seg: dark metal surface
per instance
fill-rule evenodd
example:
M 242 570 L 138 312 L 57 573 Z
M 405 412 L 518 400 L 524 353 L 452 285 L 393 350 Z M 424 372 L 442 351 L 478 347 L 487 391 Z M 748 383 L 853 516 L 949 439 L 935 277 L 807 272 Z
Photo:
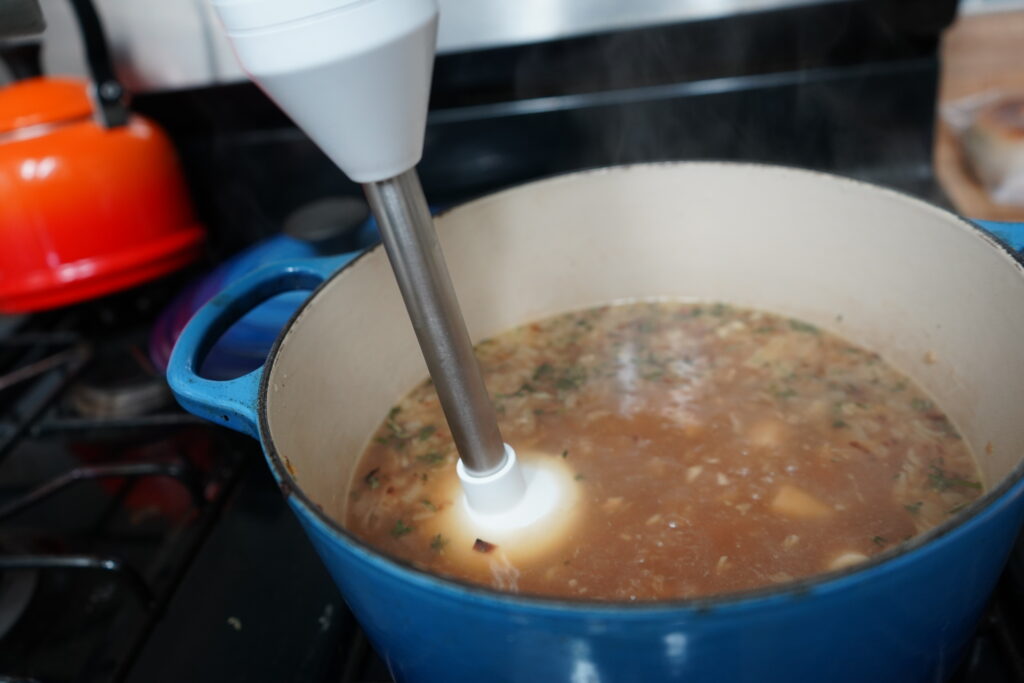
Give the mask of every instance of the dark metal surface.
M 0 642 L 0 680 L 24 678 L 48 682 L 119 680 L 173 595 L 180 575 L 217 519 L 226 492 L 232 488 L 240 460 L 234 435 L 184 419 L 178 411 L 117 420 L 87 418 L 72 412 L 64 398 L 83 377 L 94 376 L 108 348 L 129 362 L 153 304 L 169 297 L 177 287 L 166 281 L 130 293 L 54 313 L 2 321 L 6 332 L 0 339 L 0 498 L 0 610 L 15 609 L 0 614 L 4 629 Z
M 135 595 L 141 605 L 148 610 L 153 606 L 154 596 L 143 577 L 129 565 L 119 559 L 110 557 L 65 555 L 38 555 L 5 555 L 0 558 L 0 571 L 39 570 L 92 570 L 109 573 L 125 584 Z
M 0 377 L 0 391 L 45 373 L 66 363 L 80 362 L 88 355 L 88 348 L 78 346 L 60 351 L 44 358 L 11 371 Z M 24 343 L 19 340 L 14 343 Z
M 196 474 L 186 462 L 135 462 L 93 466 L 76 467 L 57 476 L 28 491 L 24 494 L 0 505 L 0 522 L 29 508 L 45 501 L 78 482 L 100 479 L 131 479 L 141 477 L 167 477 L 177 480 L 188 492 L 197 506 L 203 505 L 202 493 L 199 489 Z
M 31 362 L 7 373 L 6 377 L 16 376 L 14 380 L 7 379 L 6 384 L 11 387 L 30 377 L 40 377 L 25 393 L 16 405 L 8 406 L 0 438 L 0 463 L 6 458 L 22 436 L 40 416 L 65 390 L 85 365 L 90 355 L 87 345 L 79 345 L 63 355 L 59 354 Z M 28 354 L 29 358 L 37 354 L 39 347 L 32 347 Z M 55 357 L 60 357 L 60 363 L 52 362 Z M 19 342 L 13 342 L 12 346 L 19 346 Z
M 221 519 L 200 550 L 157 627 L 126 679 L 131 683 L 214 683 L 251 681 L 296 682 L 341 680 L 350 655 L 349 650 L 357 628 L 334 585 L 282 497 L 254 444 L 239 486 L 228 496 Z
M 0 38 L 8 39 L 15 37 L 21 37 L 39 34 L 46 28 L 46 22 L 41 10 L 39 0 L 7 0 L 0 4 Z

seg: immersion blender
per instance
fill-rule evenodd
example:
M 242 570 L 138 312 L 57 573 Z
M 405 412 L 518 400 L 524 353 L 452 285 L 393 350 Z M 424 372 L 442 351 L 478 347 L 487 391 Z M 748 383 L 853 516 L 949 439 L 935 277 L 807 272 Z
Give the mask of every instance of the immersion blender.
M 527 530 L 535 543 L 537 532 L 560 528 L 552 517 L 564 518 L 575 487 L 565 469 L 546 465 L 543 457 L 524 465 L 503 439 L 447 269 L 415 167 L 421 159 L 439 12 L 434 0 L 212 0 L 236 54 L 246 72 L 352 180 L 361 183 L 380 228 L 383 242 L 460 457 L 457 467 L 467 525 L 491 538 L 513 538 Z

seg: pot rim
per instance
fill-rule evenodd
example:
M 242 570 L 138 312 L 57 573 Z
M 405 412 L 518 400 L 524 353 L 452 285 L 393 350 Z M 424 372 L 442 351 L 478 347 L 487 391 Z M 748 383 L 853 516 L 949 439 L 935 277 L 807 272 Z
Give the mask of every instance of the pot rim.
M 488 601 L 560 611 L 596 612 L 601 611 L 636 614 L 671 611 L 707 612 L 714 609 L 758 602 L 799 598 L 821 589 L 830 589 L 869 578 L 910 560 L 912 556 L 940 539 L 963 529 L 971 522 L 980 522 L 983 513 L 993 513 L 997 503 L 1009 501 L 1012 489 L 1024 489 L 1024 457 L 993 487 L 956 514 L 935 527 L 851 567 L 816 574 L 779 584 L 700 597 L 641 601 L 620 601 L 567 597 L 553 597 L 527 593 L 509 593 L 453 577 L 436 574 L 415 567 L 412 563 L 387 555 L 355 536 L 305 494 L 291 473 L 286 457 L 277 452 L 266 415 L 269 380 L 279 349 L 296 321 L 320 292 L 336 279 L 342 277 L 367 255 L 384 248 L 380 242 L 347 263 L 320 284 L 293 314 L 275 340 L 260 380 L 257 404 L 260 437 L 268 464 L 288 502 L 302 506 L 323 530 L 361 553 L 361 559 L 372 562 L 396 576 L 448 594 Z M 816 170 L 766 163 L 703 160 L 699 161 L 663 161 L 605 166 L 562 173 L 531 180 L 477 197 L 444 210 L 438 217 L 480 201 L 488 201 L 533 185 L 601 173 L 623 173 L 632 169 L 688 166 L 749 168 L 819 177 L 887 194 L 958 223 L 1010 258 L 1024 277 L 1024 253 L 1018 253 L 1001 239 L 962 216 L 901 191 L 852 178 Z

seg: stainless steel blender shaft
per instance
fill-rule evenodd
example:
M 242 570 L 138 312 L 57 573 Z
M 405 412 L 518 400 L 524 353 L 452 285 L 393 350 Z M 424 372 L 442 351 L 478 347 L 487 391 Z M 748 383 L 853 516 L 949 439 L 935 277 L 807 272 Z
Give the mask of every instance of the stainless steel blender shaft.
M 505 459 L 504 447 L 497 421 L 449 275 L 417 173 L 414 168 L 390 179 L 363 184 L 363 188 L 379 225 L 384 244 L 431 376 L 464 467 L 474 476 L 485 476 L 500 469 Z

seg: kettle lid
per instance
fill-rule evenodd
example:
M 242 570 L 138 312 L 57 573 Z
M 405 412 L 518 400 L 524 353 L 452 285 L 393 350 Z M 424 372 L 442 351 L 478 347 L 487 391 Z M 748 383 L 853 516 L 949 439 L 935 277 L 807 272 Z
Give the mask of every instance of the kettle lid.
M 68 78 L 36 77 L 19 81 L 0 89 L 0 135 L 31 126 L 50 124 L 92 116 L 93 106 L 88 93 L 87 80 Z

